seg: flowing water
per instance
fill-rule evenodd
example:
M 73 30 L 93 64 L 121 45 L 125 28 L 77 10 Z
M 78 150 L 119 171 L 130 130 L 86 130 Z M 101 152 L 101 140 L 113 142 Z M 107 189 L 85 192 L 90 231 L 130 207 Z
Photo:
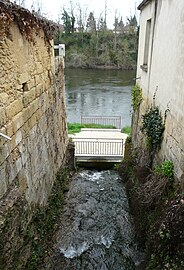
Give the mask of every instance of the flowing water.
M 80 122 L 81 115 L 88 116 L 94 115 L 101 116 L 121 116 L 123 121 L 122 122 L 122 126 L 130 126 L 131 120 L 131 116 L 130 112 L 131 108 L 131 91 L 132 85 L 136 82 L 132 79 L 136 76 L 134 71 L 106 70 L 98 70 L 70 69 L 66 69 L 65 73 L 66 73 L 65 79 L 66 83 L 66 102 L 67 114 L 68 122 Z
M 142 255 L 137 248 L 134 238 L 134 230 L 131 217 L 129 213 L 129 206 L 124 186 L 117 172 L 113 170 L 98 171 L 88 170 L 83 170 L 74 176 L 67 197 L 60 228 L 57 238 L 56 249 L 56 253 L 47 269 L 64 270 L 133 270 L 138 266 L 142 259 Z

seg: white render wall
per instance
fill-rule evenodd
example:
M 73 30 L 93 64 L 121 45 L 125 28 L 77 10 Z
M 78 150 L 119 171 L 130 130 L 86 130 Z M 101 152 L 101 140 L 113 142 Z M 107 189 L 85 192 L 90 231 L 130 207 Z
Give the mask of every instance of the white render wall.
M 141 77 L 136 81 L 142 87 L 144 101 L 141 107 L 141 114 L 143 114 L 148 107 L 153 101 L 153 96 L 157 87 L 155 104 L 159 106 L 163 116 L 166 109 L 169 108 L 166 120 L 166 126 L 161 150 L 158 156 L 161 160 L 170 159 L 174 162 L 176 175 L 181 182 L 184 182 L 184 1 L 164 0 L 159 0 L 157 8 L 156 20 L 154 20 L 155 8 L 155 0 L 151 0 L 149 4 L 142 9 L 140 17 L 140 28 L 139 47 L 138 58 L 137 77 Z M 143 64 L 146 23 L 151 18 L 152 20 L 150 46 L 149 51 L 148 72 L 142 70 L 140 66 Z

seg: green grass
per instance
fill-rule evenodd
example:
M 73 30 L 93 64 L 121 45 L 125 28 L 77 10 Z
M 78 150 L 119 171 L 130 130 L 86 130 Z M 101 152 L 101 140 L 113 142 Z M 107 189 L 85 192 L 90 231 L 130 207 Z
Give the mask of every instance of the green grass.
M 81 128 L 105 128 L 114 129 L 115 127 L 111 125 L 107 125 L 95 124 L 88 124 L 72 123 L 67 123 L 68 129 L 68 134 L 72 134 L 77 133 L 81 131 Z
M 130 136 L 131 131 L 131 127 L 130 126 L 126 126 L 122 128 L 121 132 L 124 133 L 125 133 Z

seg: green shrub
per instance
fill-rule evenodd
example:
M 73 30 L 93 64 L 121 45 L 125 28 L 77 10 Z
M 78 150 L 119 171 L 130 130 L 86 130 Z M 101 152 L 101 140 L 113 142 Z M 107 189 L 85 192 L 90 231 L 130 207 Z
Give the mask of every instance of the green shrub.
M 151 149 L 151 150 L 155 150 L 159 148 L 160 146 L 161 145 L 163 132 L 165 127 L 164 128 L 164 123 L 158 107 L 152 106 L 151 106 L 142 117 L 143 118 L 142 123 L 143 123 L 142 128 L 142 130 L 146 135 L 148 139 L 149 145 Z
M 158 174 L 162 176 L 168 177 L 169 178 L 173 178 L 174 176 L 174 166 L 172 161 L 168 160 L 165 161 L 160 165 L 155 166 L 155 167 L 154 171 Z

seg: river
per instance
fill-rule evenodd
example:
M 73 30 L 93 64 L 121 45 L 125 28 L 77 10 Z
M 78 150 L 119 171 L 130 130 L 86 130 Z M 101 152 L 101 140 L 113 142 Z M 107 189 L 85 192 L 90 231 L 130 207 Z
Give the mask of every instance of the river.
M 129 207 L 125 189 L 117 171 L 111 170 L 98 171 L 94 170 L 82 170 L 73 177 L 69 191 L 67 195 L 66 202 L 60 225 L 60 229 L 57 235 L 56 252 L 45 269 L 56 270 L 132 270 L 137 269 L 143 258 L 142 254 L 138 249 L 134 237 L 134 229 L 131 216 L 129 212 Z
M 70 122 L 80 122 L 81 115 L 88 116 L 122 116 L 122 126 L 130 126 L 131 120 L 131 88 L 134 83 L 135 73 L 134 71 L 111 70 L 73 69 L 66 69 L 65 73 L 66 97 L 67 121 Z

